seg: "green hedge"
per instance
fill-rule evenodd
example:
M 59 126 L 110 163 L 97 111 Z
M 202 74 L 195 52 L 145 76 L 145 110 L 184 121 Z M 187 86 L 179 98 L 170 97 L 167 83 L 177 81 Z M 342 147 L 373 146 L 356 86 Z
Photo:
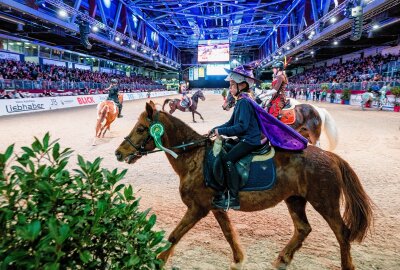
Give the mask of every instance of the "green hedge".
M 57 141 L 50 142 L 50 137 L 48 133 L 40 140 L 36 138 L 30 147 L 22 147 L 22 154 L 14 155 L 14 145 L 9 146 L 4 153 L 0 153 L 0 269 L 157 269 L 162 267 L 162 262 L 155 256 L 170 246 L 164 239 L 164 232 L 154 231 L 153 227 L 156 221 L 155 214 L 148 217 L 149 209 L 143 212 L 139 211 L 139 199 L 136 199 L 131 185 L 118 184 L 127 171 L 108 170 L 101 168 L 101 158 L 96 158 L 93 162 L 85 161 L 83 157 L 78 156 L 78 167 L 70 171 L 67 167 L 72 150 L 68 148 L 62 149 Z

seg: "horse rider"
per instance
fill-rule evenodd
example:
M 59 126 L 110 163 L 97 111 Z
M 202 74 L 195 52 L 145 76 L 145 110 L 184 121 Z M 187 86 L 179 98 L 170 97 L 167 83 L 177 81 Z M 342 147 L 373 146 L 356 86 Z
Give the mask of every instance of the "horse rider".
M 118 97 L 119 93 L 118 84 L 118 80 L 116 79 L 111 79 L 111 83 L 109 87 L 104 90 L 109 90 L 107 100 L 112 100 L 117 106 L 119 110 L 118 114 L 118 118 L 122 118 L 124 116 L 122 115 L 121 114 L 122 109 L 122 105 L 119 101 Z
M 231 136 L 239 137 L 239 141 L 227 154 L 222 157 L 222 161 L 224 165 L 224 177 L 227 184 L 227 192 L 221 192 L 217 193 L 212 202 L 214 207 L 220 209 L 227 209 L 231 208 L 236 210 L 240 209 L 239 192 L 240 178 L 235 167 L 235 163 L 261 146 L 261 132 L 254 109 L 248 100 L 242 96 L 250 92 L 250 88 L 254 83 L 259 81 L 255 79 L 251 68 L 246 66 L 240 66 L 232 70 L 226 70 L 229 75 L 225 80 L 230 82 L 229 90 L 232 95 L 237 101 L 232 115 L 229 121 L 222 125 L 215 127 L 208 134 Z
M 185 108 L 189 107 L 190 103 L 190 98 L 187 94 L 187 93 L 186 89 L 182 89 L 181 95 L 182 93 L 181 102 L 181 106 Z
M 279 119 L 280 119 L 281 115 L 281 111 L 286 103 L 286 96 L 285 91 L 288 84 L 288 79 L 284 71 L 285 66 L 282 61 L 277 61 L 272 64 L 274 79 L 272 82 L 272 89 L 270 93 L 273 95 L 271 100 L 268 105 L 268 112 Z

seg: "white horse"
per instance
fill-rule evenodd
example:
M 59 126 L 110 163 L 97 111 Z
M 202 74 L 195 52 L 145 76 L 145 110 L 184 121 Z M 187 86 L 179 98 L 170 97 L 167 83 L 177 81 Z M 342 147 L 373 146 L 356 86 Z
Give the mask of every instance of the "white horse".
M 384 100 L 386 96 L 386 90 L 383 88 L 377 92 L 366 92 L 361 95 L 361 106 L 362 110 L 365 110 L 366 106 L 368 103 L 371 105 L 370 107 L 372 107 L 372 104 L 375 100 L 376 101 L 378 110 L 382 110 L 383 108 Z
M 336 148 L 338 141 L 338 132 L 336 126 L 335 120 L 333 118 L 327 110 L 314 105 L 300 102 L 295 99 L 289 98 L 291 106 L 301 105 L 304 106 L 312 106 L 317 112 L 320 118 L 321 122 L 321 130 L 323 130 L 327 136 L 329 143 L 328 150 L 333 150 Z M 267 108 L 268 105 L 272 97 L 276 92 L 276 90 L 262 90 L 256 88 L 255 90 L 256 100 L 257 98 L 261 101 L 261 105 L 263 108 Z M 316 145 L 320 148 L 320 140 L 319 136 L 318 136 Z M 316 131 L 317 136 L 321 133 L 318 134 L 318 131 Z

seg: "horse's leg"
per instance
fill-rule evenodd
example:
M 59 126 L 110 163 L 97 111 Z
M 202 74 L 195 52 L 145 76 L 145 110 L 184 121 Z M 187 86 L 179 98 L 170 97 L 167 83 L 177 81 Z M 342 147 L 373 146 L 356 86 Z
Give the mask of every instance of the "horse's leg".
M 327 222 L 334 233 L 340 246 L 341 258 L 341 270 L 354 270 L 355 268 L 352 262 L 351 254 L 350 250 L 351 248 L 349 238 L 350 232 L 344 222 L 340 213 L 340 209 L 339 196 L 334 198 L 323 198 L 324 203 L 318 202 L 314 204 L 310 199 L 310 202 L 316 211 L 320 213 Z
M 163 260 L 165 263 L 173 252 L 175 246 L 186 233 L 200 220 L 208 214 L 209 210 L 195 205 L 190 208 L 188 208 L 184 216 L 177 226 L 169 236 L 168 241 L 172 244 L 168 250 L 164 251 L 158 255 L 158 258 Z
M 294 233 L 292 237 L 288 243 L 285 247 L 280 253 L 274 264 L 276 268 L 281 269 L 285 269 L 289 264 L 293 258 L 295 252 L 301 247 L 303 242 L 308 235 L 311 231 L 311 227 L 309 223 L 306 215 L 305 208 L 307 202 L 304 198 L 296 196 L 292 196 L 285 200 L 295 227 Z
M 204 121 L 203 117 L 202 116 L 199 112 L 195 111 L 193 112 L 197 114 L 198 114 L 203 121 Z
M 226 212 L 220 211 L 213 211 L 213 213 L 219 224 L 226 239 L 230 245 L 233 252 L 234 263 L 231 264 L 231 269 L 242 269 L 245 261 L 246 257 L 243 251 L 238 238 L 237 233 L 235 229 L 232 225 L 228 215 Z
M 104 127 L 104 131 L 102 135 L 103 139 L 104 138 L 106 131 L 110 128 L 111 122 L 107 121 Z
M 192 111 L 193 122 L 196 123 L 194 116 L 194 111 Z

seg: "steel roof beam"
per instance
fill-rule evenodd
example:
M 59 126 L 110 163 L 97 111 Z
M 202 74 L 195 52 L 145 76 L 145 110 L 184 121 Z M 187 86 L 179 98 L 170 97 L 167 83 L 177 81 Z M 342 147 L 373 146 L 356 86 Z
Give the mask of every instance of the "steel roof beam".
M 286 20 L 288 16 L 303 0 L 295 0 L 295 2 L 290 6 L 286 15 L 280 19 L 278 23 L 277 22 L 277 27 L 278 27 Z M 275 31 L 270 31 L 266 38 L 259 48 L 261 48 L 273 33 Z
M 154 22 L 152 21 L 158 20 L 167 16 L 170 14 L 174 14 L 174 15 L 177 14 L 187 15 L 184 13 L 179 13 L 182 11 L 193 8 L 194 7 L 200 6 L 204 4 L 210 2 L 208 1 L 200 1 L 202 2 L 183 8 L 182 8 L 176 11 L 166 12 L 169 13 L 169 14 L 165 14 L 149 20 L 149 21 Z M 163 10 L 157 9 L 150 9 L 145 7 L 141 7 L 141 9 L 146 9 L 159 12 L 163 12 Z

